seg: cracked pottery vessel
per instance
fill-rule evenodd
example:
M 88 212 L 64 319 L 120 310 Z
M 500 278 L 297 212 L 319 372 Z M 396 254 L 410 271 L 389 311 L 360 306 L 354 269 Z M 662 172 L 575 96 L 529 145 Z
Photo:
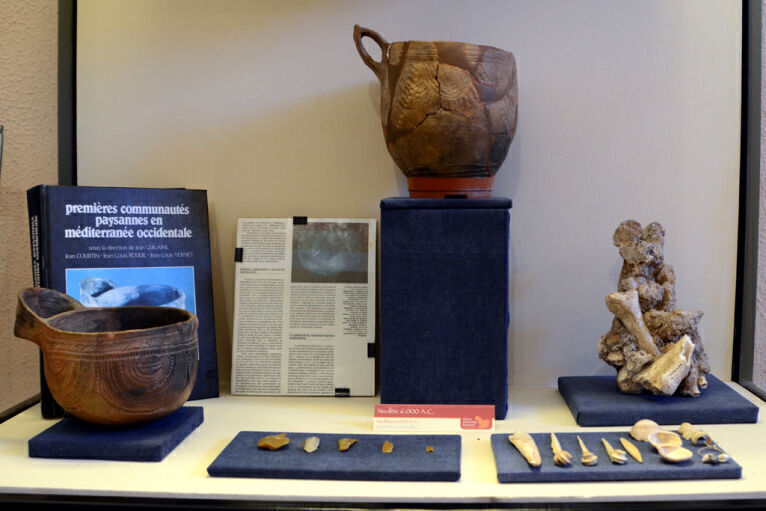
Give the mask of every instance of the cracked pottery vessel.
M 28 288 L 19 292 L 14 334 L 38 344 L 43 353 L 43 370 L 52 395 L 67 413 L 90 423 L 118 426 L 151 421 L 167 415 L 181 407 L 189 397 L 195 382 L 198 364 L 198 318 L 184 309 L 153 306 L 131 306 L 104 308 L 87 308 L 69 296 L 50 289 Z
M 355 25 L 354 40 L 361 58 L 381 82 L 381 121 L 388 151 L 407 178 L 410 196 L 414 198 L 440 198 L 454 196 L 473 198 L 490 198 L 495 175 L 505 159 L 516 130 L 518 98 L 516 64 L 512 53 L 493 47 L 457 42 L 435 41 L 409 41 L 389 43 L 375 31 Z M 376 61 L 368 53 L 361 42 L 364 37 L 370 37 L 381 48 L 381 61 Z

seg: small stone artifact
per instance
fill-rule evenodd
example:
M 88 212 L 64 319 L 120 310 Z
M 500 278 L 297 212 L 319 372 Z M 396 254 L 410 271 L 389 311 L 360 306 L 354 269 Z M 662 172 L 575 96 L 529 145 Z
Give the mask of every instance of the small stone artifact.
M 388 151 L 407 178 L 411 197 L 443 197 L 454 193 L 474 198 L 490 198 L 494 177 L 504 160 L 516 131 L 518 98 L 516 64 L 513 54 L 493 47 L 456 42 L 432 41 L 410 41 L 389 43 L 375 31 L 354 25 L 354 42 L 363 61 L 375 74 L 380 82 L 380 105 L 382 126 Z M 361 42 L 364 37 L 370 37 L 381 49 L 381 60 L 376 62 L 368 53 Z
M 308 453 L 314 453 L 318 448 L 320 443 L 320 439 L 315 436 L 311 436 L 306 439 L 304 443 L 304 451 Z
M 541 457 L 535 441 L 528 433 L 519 431 L 508 436 L 509 441 L 521 454 L 523 456 L 530 466 L 536 467 L 541 465 Z
M 338 446 L 338 451 L 342 452 L 346 451 L 358 441 L 357 439 L 349 438 L 342 438 L 337 440 Z
M 610 459 L 611 462 L 615 464 L 625 464 L 627 461 L 627 454 L 624 450 L 620 449 L 614 449 L 609 443 L 606 439 L 602 438 L 602 442 Z
M 634 424 L 630 430 L 630 436 L 636 440 L 641 442 L 648 441 L 650 435 L 656 431 L 661 429 L 659 425 L 655 421 L 648 419 L 641 419 Z
M 620 440 L 621 443 L 626 452 L 630 454 L 638 463 L 643 463 L 642 456 L 639 449 L 631 442 L 625 438 L 621 437 Z
M 178 308 L 146 306 L 87 308 L 69 296 L 51 289 L 29 288 L 19 292 L 14 334 L 37 344 L 43 352 L 43 370 L 52 395 L 66 412 L 84 421 L 107 425 L 126 425 L 151 421 L 166 416 L 180 408 L 190 395 L 195 382 L 198 364 L 198 319 L 194 314 Z
M 582 451 L 581 464 L 588 466 L 592 466 L 597 464 L 598 458 L 595 454 L 589 451 L 582 440 L 578 434 L 577 439 Z
M 279 434 L 267 436 L 262 438 L 258 440 L 257 445 L 260 448 L 268 450 L 277 450 L 286 445 L 289 444 L 290 440 L 286 435 L 286 433 L 279 433 Z
M 624 393 L 637 394 L 647 390 L 657 395 L 681 395 L 695 397 L 707 386 L 706 374 L 710 372 L 710 365 L 696 326 L 704 313 L 676 308 L 675 287 L 675 276 L 673 268 L 664 262 L 664 229 L 656 221 L 643 228 L 634 220 L 626 220 L 619 225 L 613 236 L 613 241 L 624 261 L 618 283 L 618 291 L 606 296 L 606 306 L 615 316 L 610 330 L 601 339 L 598 345 L 599 358 L 617 369 L 617 386 Z
M 433 453 L 434 451 L 434 447 L 432 445 L 428 445 L 427 447 L 426 445 L 425 451 L 428 453 Z
M 390 453 L 394 450 L 394 446 L 390 441 L 386 440 L 383 444 L 381 449 L 383 453 Z
M 695 428 L 688 422 L 684 422 L 679 426 L 678 431 L 683 437 L 685 439 L 690 441 L 694 446 L 702 443 L 707 444 L 713 443 L 709 434 Z
M 555 434 L 556 433 L 551 432 L 551 447 L 553 452 L 554 458 L 554 463 L 559 466 L 566 466 L 570 464 L 572 459 L 571 453 L 567 451 L 562 449 L 559 441 Z

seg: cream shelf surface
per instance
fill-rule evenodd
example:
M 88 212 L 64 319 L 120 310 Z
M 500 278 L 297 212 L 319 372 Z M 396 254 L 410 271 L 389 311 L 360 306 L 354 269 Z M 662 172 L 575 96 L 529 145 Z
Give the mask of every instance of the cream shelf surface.
M 136 498 L 299 503 L 381 504 L 414 503 L 419 504 L 492 505 L 531 503 L 576 503 L 624 501 L 720 501 L 766 499 L 766 431 L 764 403 L 736 384 L 729 383 L 735 390 L 760 407 L 759 422 L 755 424 L 711 425 L 703 427 L 743 466 L 742 479 L 730 480 L 498 484 L 489 433 L 462 434 L 462 476 L 459 482 L 368 482 L 346 481 L 217 478 L 208 476 L 206 469 L 238 432 L 245 430 L 296 431 L 355 434 L 372 433 L 373 406 L 380 398 L 256 397 L 223 395 L 219 398 L 190 402 L 190 406 L 204 406 L 205 422 L 161 462 L 125 462 L 28 458 L 26 441 L 55 423 L 40 417 L 39 404 L 0 425 L 0 496 L 23 495 Z M 509 394 L 509 411 L 507 419 L 496 423 L 496 433 L 509 433 L 515 430 L 568 432 L 604 430 L 623 431 L 628 428 L 579 428 L 558 392 L 554 387 L 512 388 Z

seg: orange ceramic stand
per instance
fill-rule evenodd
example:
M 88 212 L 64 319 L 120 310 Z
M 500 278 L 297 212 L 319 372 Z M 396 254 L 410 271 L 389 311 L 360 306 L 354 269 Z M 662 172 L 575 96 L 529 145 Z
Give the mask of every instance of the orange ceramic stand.
M 462 178 L 418 177 L 408 177 L 407 180 L 409 192 L 411 198 L 444 198 L 448 196 L 462 196 L 475 199 L 486 198 L 490 198 L 492 194 L 492 188 L 494 180 L 494 176 L 488 177 Z

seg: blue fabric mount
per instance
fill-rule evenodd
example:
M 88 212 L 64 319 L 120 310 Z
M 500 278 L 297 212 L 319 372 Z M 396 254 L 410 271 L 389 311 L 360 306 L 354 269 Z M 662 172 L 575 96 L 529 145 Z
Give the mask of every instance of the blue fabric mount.
M 665 462 L 648 442 L 640 442 L 632 440 L 627 432 L 586 432 L 588 433 L 555 433 L 562 447 L 572 454 L 572 462 L 569 466 L 561 467 L 554 464 L 550 444 L 550 433 L 535 433 L 531 435 L 536 443 L 541 455 L 542 463 L 539 467 L 531 467 L 514 446 L 507 440 L 508 434 L 493 434 L 491 440 L 497 470 L 498 482 L 503 483 L 526 482 L 563 482 L 698 479 L 736 479 L 741 477 L 742 467 L 732 459 L 725 463 L 713 465 L 702 463 L 698 449 L 702 446 L 695 446 L 684 440 L 683 446 L 694 453 L 693 459 L 675 464 Z M 600 438 L 605 438 L 614 449 L 622 449 L 619 437 L 629 438 L 642 454 L 643 463 L 639 463 L 629 456 L 624 466 L 611 463 Z M 585 466 L 580 462 L 581 452 L 577 439 L 578 434 L 589 450 L 598 456 L 598 463 L 593 466 Z
M 508 262 L 510 199 L 423 199 L 389 198 L 381 201 L 380 381 L 381 403 L 418 404 L 491 404 L 495 406 L 495 419 L 504 419 L 507 411 L 507 350 L 509 278 Z
M 208 473 L 215 477 L 235 477 L 389 481 L 457 481 L 460 477 L 461 440 L 459 435 L 360 435 L 297 433 L 286 433 L 291 443 L 274 452 L 256 447 L 258 440 L 275 432 L 241 431 L 224 449 L 208 468 Z M 316 435 L 320 440 L 319 449 L 313 453 L 306 453 L 303 449 L 304 439 Z M 345 437 L 355 438 L 359 440 L 346 452 L 338 452 L 337 439 Z M 395 445 L 392 453 L 381 453 L 381 446 L 386 439 Z M 428 445 L 434 446 L 434 452 L 429 453 L 425 450 Z
M 656 396 L 649 394 L 632 395 L 620 393 L 614 376 L 567 376 L 558 378 L 558 388 L 567 403 L 578 425 L 586 427 L 595 426 L 631 426 L 640 419 L 651 419 L 660 424 L 679 424 L 686 421 L 694 424 L 757 423 L 758 407 L 750 402 L 713 375 L 707 374 L 708 387 L 702 391 L 699 397 Z
M 89 459 L 123 461 L 161 461 L 194 430 L 203 422 L 203 407 L 185 406 L 167 416 L 145 424 L 126 427 L 114 427 L 90 424 L 68 416 L 28 441 L 29 457 L 68 459 Z

